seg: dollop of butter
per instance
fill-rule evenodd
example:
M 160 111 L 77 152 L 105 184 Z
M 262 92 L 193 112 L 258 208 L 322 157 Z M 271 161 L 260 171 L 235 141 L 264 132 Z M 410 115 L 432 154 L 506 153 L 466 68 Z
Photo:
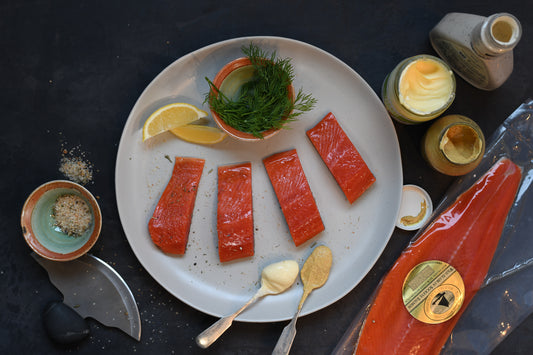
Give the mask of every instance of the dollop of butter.
M 298 275 L 299 271 L 299 266 L 297 262 L 293 260 L 287 260 L 271 264 L 264 268 L 262 272 L 262 287 L 269 289 L 273 292 L 278 293 L 282 292 L 289 288 L 295 281 Z
M 414 61 L 407 66 L 401 74 L 399 81 L 399 99 L 401 104 L 412 112 L 419 114 L 430 114 L 442 108 L 447 104 L 454 93 L 453 75 L 452 71 L 441 63 L 431 58 L 422 58 Z

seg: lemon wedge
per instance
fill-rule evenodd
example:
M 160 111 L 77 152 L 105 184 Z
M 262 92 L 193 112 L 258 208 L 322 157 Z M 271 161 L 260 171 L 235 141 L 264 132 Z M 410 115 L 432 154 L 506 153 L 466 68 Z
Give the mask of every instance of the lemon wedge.
M 153 112 L 145 122 L 143 128 L 143 141 L 159 134 L 195 121 L 208 115 L 206 112 L 190 104 L 184 103 L 173 103 L 164 106 Z
M 218 128 L 210 126 L 197 125 L 193 124 L 188 124 L 171 129 L 170 131 L 175 135 L 181 139 L 192 143 L 205 144 L 214 144 L 220 142 L 226 138 L 227 134 Z

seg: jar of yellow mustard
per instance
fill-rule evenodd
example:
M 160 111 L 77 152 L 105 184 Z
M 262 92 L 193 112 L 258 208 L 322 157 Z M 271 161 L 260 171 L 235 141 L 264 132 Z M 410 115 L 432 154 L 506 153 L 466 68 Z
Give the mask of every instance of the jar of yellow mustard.
M 427 55 L 419 55 L 405 59 L 399 63 L 385 79 L 382 88 L 382 98 L 385 106 L 391 116 L 399 122 L 407 124 L 415 124 L 425 122 L 440 116 L 452 103 L 455 97 L 456 85 L 454 74 L 450 67 L 443 61 L 435 56 Z
M 485 138 L 479 126 L 472 120 L 466 116 L 458 115 L 447 115 L 436 120 L 430 127 L 425 134 L 422 140 L 422 152 L 424 157 L 434 169 L 446 175 L 457 176 L 466 174 L 474 169 L 481 161 L 485 151 Z

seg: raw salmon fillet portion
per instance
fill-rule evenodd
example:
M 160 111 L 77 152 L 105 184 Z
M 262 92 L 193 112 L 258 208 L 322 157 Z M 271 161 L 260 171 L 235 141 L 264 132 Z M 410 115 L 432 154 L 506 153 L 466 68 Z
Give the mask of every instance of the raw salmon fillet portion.
M 176 254 L 185 254 L 196 196 L 199 183 L 205 162 L 203 159 L 176 157 L 172 175 L 154 211 L 153 215 L 148 224 L 149 232 L 153 242 L 162 250 L 167 253 Z
M 218 194 L 217 217 L 218 248 L 220 262 L 224 262 L 254 255 L 254 226 L 253 219 L 252 176 L 251 163 L 238 164 L 238 165 L 224 166 L 218 167 Z
M 512 205 L 521 180 L 521 169 L 507 158 L 502 158 L 468 190 L 463 193 L 427 227 L 423 233 L 406 248 L 381 283 L 362 328 L 356 347 L 356 354 L 438 354 L 446 342 L 456 323 L 480 287 L 486 276 L 499 241 L 509 211 Z M 446 262 L 455 268 L 463 278 L 465 293 L 462 307 L 451 319 L 439 324 L 426 324 L 414 318 L 407 310 L 402 301 L 402 289 L 404 280 L 411 270 L 419 263 L 431 260 L 438 260 Z
M 318 209 L 302 167 L 299 158 L 295 149 L 279 153 L 263 159 L 263 162 L 275 192 L 288 226 L 295 245 L 298 246 L 310 239 L 325 229 Z
M 342 190 L 350 203 L 352 203 L 359 197 L 376 181 L 375 177 L 372 173 L 354 145 L 339 124 L 334 115 L 330 112 L 314 127 L 307 131 L 307 135 L 310 140 Z

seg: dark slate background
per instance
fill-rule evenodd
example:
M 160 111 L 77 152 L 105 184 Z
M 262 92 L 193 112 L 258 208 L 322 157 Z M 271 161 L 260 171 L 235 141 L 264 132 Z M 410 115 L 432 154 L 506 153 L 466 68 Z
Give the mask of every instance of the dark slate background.
M 428 32 L 447 12 L 463 12 L 487 16 L 499 12 L 510 12 L 521 20 L 524 34 L 515 51 L 515 71 L 501 88 L 491 92 L 481 92 L 457 78 L 457 98 L 449 111 L 469 116 L 479 124 L 487 136 L 526 99 L 533 96 L 533 44 L 533 2 L 520 0 L 484 0 L 314 1 L 198 1 L 28 0 L 2 0 L 0 4 L 0 142 L 0 208 L 0 353 L 49 353 L 180 354 L 184 353 L 267 354 L 271 352 L 286 322 L 263 324 L 236 323 L 220 340 L 207 350 L 201 350 L 194 344 L 194 337 L 212 323 L 215 319 L 183 304 L 155 282 L 136 259 L 122 230 L 116 206 L 114 170 L 119 139 L 130 110 L 143 90 L 159 72 L 181 56 L 210 44 L 235 37 L 263 35 L 293 38 L 321 48 L 345 62 L 361 75 L 378 94 L 384 77 L 403 58 L 422 53 L 435 54 L 428 41 Z M 88 187 L 99 199 L 104 221 L 101 237 L 91 252 L 115 268 L 128 283 L 138 303 L 142 322 L 142 338 L 139 343 L 117 330 L 104 327 L 90 319 L 91 336 L 76 346 L 60 347 L 51 342 L 44 332 L 41 315 L 48 301 L 61 299 L 61 295 L 50 283 L 45 272 L 30 256 L 30 250 L 23 240 L 19 222 L 22 205 L 31 191 L 46 181 L 63 178 L 58 169 L 63 149 L 74 149 L 84 153 L 95 169 L 93 182 Z M 396 230 L 382 256 L 364 280 L 348 295 L 328 308 L 300 319 L 291 354 L 327 354 L 331 352 L 380 279 L 414 234 Z M 402 152 L 404 182 L 418 184 L 429 192 L 434 202 L 438 202 L 453 179 L 431 170 L 422 159 L 419 149 L 420 140 L 428 125 L 404 126 L 395 123 Z M 533 353 L 533 316 L 529 318 L 495 350 L 494 354 Z

